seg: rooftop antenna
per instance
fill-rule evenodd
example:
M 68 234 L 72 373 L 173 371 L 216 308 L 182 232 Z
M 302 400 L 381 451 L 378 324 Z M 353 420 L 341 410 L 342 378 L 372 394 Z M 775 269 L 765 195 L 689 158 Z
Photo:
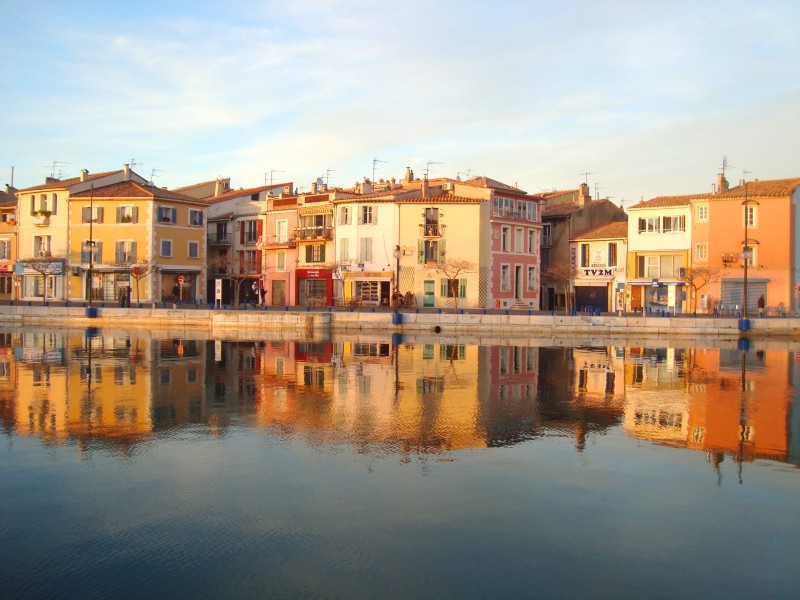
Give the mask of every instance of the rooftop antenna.
M 594 186 L 595 190 L 596 201 L 597 200 L 599 200 L 599 191 L 600 187 L 601 187 L 599 182 L 595 182 Z
M 376 165 L 377 163 L 381 163 L 388 164 L 388 162 L 386 161 L 381 160 L 376 157 L 372 159 L 372 180 L 373 184 L 375 181 L 375 177 Z
M 721 172 L 724 178 L 725 174 L 725 170 L 731 168 L 736 168 L 728 163 L 727 155 L 724 155 L 722 159 L 722 160 Z
M 130 169 L 133 170 L 134 170 L 137 165 L 143 165 L 143 163 L 141 162 L 136 162 L 138 161 L 134 158 L 131 158 L 130 161 Z
M 53 160 L 52 165 L 44 165 L 52 169 L 50 177 L 55 178 L 56 176 L 56 169 L 60 167 L 65 165 L 69 165 L 71 163 L 55 160 Z M 59 175 L 61 175 L 60 168 L 59 170 Z
M 585 184 L 588 185 L 588 176 L 594 174 L 598 174 L 595 172 L 585 172 L 578 174 L 584 176 L 585 180 Z
M 429 178 L 430 166 L 435 164 L 439 165 L 446 164 L 442 162 L 430 161 L 428 161 L 426 164 L 425 174 L 426 178 Z
M 272 186 L 273 184 L 273 177 L 274 173 L 283 173 L 287 172 L 283 170 L 271 169 L 268 174 L 266 172 L 265 175 L 265 187 L 267 184 L 267 175 L 269 175 L 269 185 Z
M 473 170 L 474 169 L 469 168 L 464 172 L 457 172 L 457 178 L 459 178 L 460 179 L 463 174 L 465 178 L 465 181 L 467 177 L 468 179 Z
M 329 178 L 331 173 L 336 171 L 333 169 L 326 169 L 325 177 L 325 181 L 326 187 L 328 186 Z
M 154 179 L 157 175 L 157 174 L 162 172 L 162 170 L 156 168 L 152 168 L 151 171 L 150 179 L 151 183 L 155 180 Z

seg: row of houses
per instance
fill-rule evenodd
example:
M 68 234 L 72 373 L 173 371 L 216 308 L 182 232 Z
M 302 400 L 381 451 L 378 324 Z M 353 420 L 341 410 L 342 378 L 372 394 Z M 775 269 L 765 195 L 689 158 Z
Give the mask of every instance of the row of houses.
M 94 174 L 85 170 L 77 177 L 63 180 L 48 178 L 44 184 L 21 190 L 8 189 L 0 201 L 0 299 L 135 302 L 255 303 L 273 306 L 386 306 L 512 308 L 538 310 L 663 311 L 672 313 L 756 310 L 760 306 L 780 312 L 794 312 L 799 304 L 798 249 L 800 178 L 750 182 L 731 188 L 722 173 L 710 193 L 655 198 L 624 209 L 606 199 L 592 198 L 586 183 L 573 190 L 531 195 L 516 187 L 481 176 L 467 180 L 416 178 L 410 167 L 401 180 L 362 181 L 350 188 L 330 188 L 320 179 L 305 193 L 298 193 L 291 181 L 233 190 L 229 179 L 218 179 L 173 190 L 157 187 L 125 166 L 120 170 Z

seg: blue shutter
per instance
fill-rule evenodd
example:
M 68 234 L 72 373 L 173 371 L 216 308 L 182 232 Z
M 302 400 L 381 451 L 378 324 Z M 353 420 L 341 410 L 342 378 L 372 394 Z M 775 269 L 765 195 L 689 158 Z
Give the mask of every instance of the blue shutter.
M 446 261 L 446 240 L 442 239 L 438 243 L 438 253 L 439 251 L 438 263 L 442 263 Z

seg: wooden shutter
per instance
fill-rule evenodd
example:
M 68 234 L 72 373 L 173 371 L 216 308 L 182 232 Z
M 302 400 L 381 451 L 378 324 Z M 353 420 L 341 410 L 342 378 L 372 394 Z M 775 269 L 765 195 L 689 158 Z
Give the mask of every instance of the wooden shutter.
M 131 221 L 134 223 L 138 223 L 138 207 L 134 206 L 132 209 L 132 217 Z
M 442 239 L 438 243 L 438 253 L 439 251 L 438 263 L 442 263 L 446 261 L 446 240 Z
M 239 221 L 240 231 L 240 244 L 244 246 L 245 240 L 245 224 L 243 220 Z
M 104 221 L 104 208 L 99 206 L 96 210 L 97 214 L 97 217 L 96 222 L 99 223 L 103 223 Z
M 325 262 L 325 255 L 326 245 L 321 245 L 320 248 L 320 262 Z
M 56 194 L 53 194 L 52 199 L 52 215 L 56 215 L 57 213 L 58 199 Z
M 257 221 L 257 235 L 259 239 L 261 239 L 263 235 L 263 222 L 260 218 Z
M 116 257 L 115 262 L 120 263 L 124 262 L 124 242 L 118 241 L 116 243 Z
M 91 219 L 91 209 L 89 206 L 85 206 L 83 207 L 82 208 L 82 223 L 89 223 Z
M 377 225 L 378 223 L 378 209 L 379 207 L 377 205 L 372 207 L 372 224 Z
M 422 264 L 425 260 L 425 249 L 424 240 L 422 239 L 418 239 L 418 263 Z
M 133 240 L 130 244 L 130 261 L 133 263 L 137 261 L 137 242 Z
M 124 212 L 124 208 L 120 206 L 116 207 L 116 223 L 121 223 L 123 219 Z
M 311 245 L 306 245 L 305 248 L 305 261 L 306 263 L 310 263 L 312 258 Z

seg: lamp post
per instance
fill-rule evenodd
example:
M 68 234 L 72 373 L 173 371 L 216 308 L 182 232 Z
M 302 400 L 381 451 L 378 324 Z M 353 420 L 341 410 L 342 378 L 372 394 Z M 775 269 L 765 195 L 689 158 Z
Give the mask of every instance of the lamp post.
M 87 273 L 88 306 L 88 308 L 92 308 L 92 279 L 94 246 L 93 237 L 93 223 L 94 219 L 93 210 L 93 183 L 90 183 L 90 190 L 89 239 L 89 257 Z M 86 314 L 92 314 L 91 310 Z
M 394 291 L 399 294 L 399 284 L 400 258 L 402 254 L 401 250 L 400 245 L 396 245 L 394 250 L 393 255 L 395 259 L 395 274 Z
M 749 263 L 753 256 L 753 244 L 758 242 L 749 238 L 749 224 L 751 217 L 749 207 L 753 205 L 758 205 L 758 201 L 751 201 L 748 195 L 747 182 L 745 182 L 745 199 L 742 203 L 744 210 L 744 237 L 742 254 L 743 260 L 743 310 L 742 319 L 748 319 L 748 273 Z

